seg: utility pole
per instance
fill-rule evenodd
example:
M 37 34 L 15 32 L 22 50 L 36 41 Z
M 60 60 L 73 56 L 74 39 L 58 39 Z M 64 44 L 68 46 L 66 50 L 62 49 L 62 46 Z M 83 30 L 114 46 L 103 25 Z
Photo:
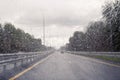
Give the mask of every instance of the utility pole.
M 45 35 L 46 37 L 45 32 L 45 25 L 46 27 L 45 22 L 45 17 L 44 12 L 42 16 L 43 16 L 43 45 L 45 45 Z

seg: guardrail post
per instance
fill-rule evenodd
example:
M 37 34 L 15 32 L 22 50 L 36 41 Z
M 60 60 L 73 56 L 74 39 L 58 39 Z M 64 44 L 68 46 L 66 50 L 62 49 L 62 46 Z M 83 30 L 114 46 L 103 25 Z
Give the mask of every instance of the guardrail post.
M 30 62 L 32 62 L 32 56 L 30 59 Z
M 29 63 L 29 55 L 27 55 L 27 63 Z
M 17 67 L 17 63 L 15 62 L 14 64 L 14 68 L 16 68 Z
M 3 65 L 3 70 L 5 73 L 6 69 L 6 65 L 7 64 Z
M 32 63 L 34 56 L 34 55 L 33 53 L 31 60 Z
M 21 65 L 22 67 L 24 63 L 22 59 L 21 61 Z

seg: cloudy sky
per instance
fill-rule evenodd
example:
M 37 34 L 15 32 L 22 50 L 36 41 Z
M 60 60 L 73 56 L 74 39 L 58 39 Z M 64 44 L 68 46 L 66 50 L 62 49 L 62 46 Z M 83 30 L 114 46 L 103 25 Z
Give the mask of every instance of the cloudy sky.
M 24 31 L 29 33 L 33 35 L 37 38 L 41 38 L 42 40 L 42 35 L 43 29 L 42 25 L 43 18 L 43 14 L 45 15 L 46 31 L 46 45 L 50 45 L 55 47 L 58 48 L 68 42 L 69 37 L 72 36 L 73 32 L 76 31 L 84 31 L 84 30 L 86 26 L 90 21 L 99 20 L 101 17 L 101 8 L 105 1 L 106 0 L 0 0 L 0 21 L 3 22 L 11 22 L 15 24 L 16 26 L 17 27 L 23 29 Z

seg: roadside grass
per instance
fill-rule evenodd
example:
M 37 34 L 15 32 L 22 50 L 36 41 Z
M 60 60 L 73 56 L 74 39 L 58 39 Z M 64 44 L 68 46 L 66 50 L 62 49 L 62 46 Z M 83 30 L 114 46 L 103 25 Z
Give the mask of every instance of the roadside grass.
M 108 56 L 98 55 L 83 54 L 76 54 L 74 55 L 79 55 L 89 57 L 102 60 L 111 62 L 120 64 L 120 57 L 115 56 L 117 57 Z M 70 53 L 73 54 L 75 53 Z
M 104 60 L 114 62 L 120 63 L 120 58 L 116 57 L 103 56 L 97 56 L 99 55 L 95 56 L 97 55 L 91 56 L 89 54 L 89 57 L 91 57 Z

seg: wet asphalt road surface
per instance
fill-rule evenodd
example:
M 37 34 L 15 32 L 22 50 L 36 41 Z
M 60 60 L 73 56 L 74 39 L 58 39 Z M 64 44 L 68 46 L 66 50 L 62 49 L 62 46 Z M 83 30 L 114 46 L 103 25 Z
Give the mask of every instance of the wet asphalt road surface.
M 66 53 L 62 54 L 60 52 L 56 52 L 54 53 L 45 61 L 41 63 L 35 67 L 18 78 L 15 80 L 120 80 L 120 67 L 118 67 L 114 66 L 101 63 L 101 61 L 96 59 L 88 58 L 83 56 L 79 56 Z

